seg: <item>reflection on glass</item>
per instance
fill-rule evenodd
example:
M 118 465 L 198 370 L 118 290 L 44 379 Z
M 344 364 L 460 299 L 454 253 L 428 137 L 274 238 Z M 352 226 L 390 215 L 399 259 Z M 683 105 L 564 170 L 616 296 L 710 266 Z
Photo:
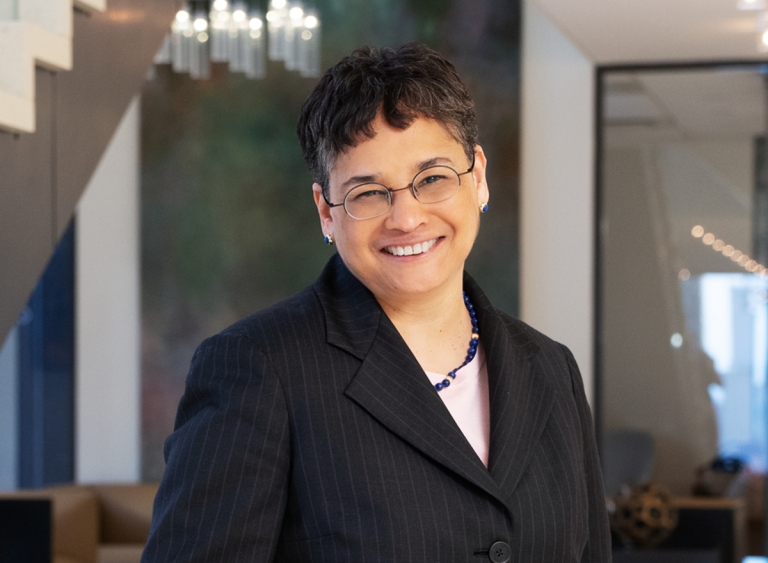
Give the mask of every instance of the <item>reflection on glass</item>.
M 700 318 L 700 347 L 711 358 L 715 370 L 720 378 L 720 383 L 711 383 L 708 389 L 717 414 L 718 432 L 718 451 L 721 456 L 736 457 L 746 461 L 754 471 L 764 473 L 766 468 L 766 426 L 765 422 L 766 378 L 766 345 L 768 338 L 765 292 L 768 287 L 767 281 L 755 275 L 732 273 L 708 273 L 698 277 L 695 284 L 688 284 L 684 289 L 698 295 L 698 311 L 690 311 L 689 315 Z
M 601 220 L 601 310 L 602 422 L 604 431 L 640 431 L 652 436 L 656 451 L 652 479 L 679 495 L 690 495 L 700 468 L 709 466 L 716 457 L 734 457 L 746 463 L 749 478 L 760 482 L 768 466 L 766 381 L 768 340 L 768 278 L 765 267 L 768 259 L 768 229 L 758 227 L 758 198 L 768 198 L 767 174 L 761 171 L 766 162 L 766 80 L 758 67 L 733 67 L 604 72 L 602 78 L 605 111 L 602 117 Z M 755 503 L 755 495 L 744 500 Z

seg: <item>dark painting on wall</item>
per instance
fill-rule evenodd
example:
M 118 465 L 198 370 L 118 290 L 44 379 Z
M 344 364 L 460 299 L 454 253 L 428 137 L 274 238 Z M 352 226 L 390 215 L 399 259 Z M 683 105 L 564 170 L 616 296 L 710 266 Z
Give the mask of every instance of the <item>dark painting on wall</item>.
M 266 79 L 251 81 L 214 63 L 210 79 L 196 82 L 161 65 L 144 89 L 142 102 L 143 402 L 143 480 L 158 481 L 164 469 L 162 446 L 171 429 L 192 353 L 200 342 L 233 322 L 290 295 L 314 281 L 332 251 L 324 246 L 311 192 L 311 178 L 304 165 L 294 128 L 301 106 L 317 81 L 285 70 L 280 63 L 268 63 Z M 441 51 L 454 63 L 476 101 L 481 143 L 489 160 L 488 177 L 491 193 L 491 212 L 484 216 L 481 231 L 467 266 L 498 307 L 516 314 L 518 306 L 518 234 L 519 0 L 319 0 L 316 5 L 323 25 L 322 68 L 326 68 L 361 45 L 394 46 L 418 39 Z

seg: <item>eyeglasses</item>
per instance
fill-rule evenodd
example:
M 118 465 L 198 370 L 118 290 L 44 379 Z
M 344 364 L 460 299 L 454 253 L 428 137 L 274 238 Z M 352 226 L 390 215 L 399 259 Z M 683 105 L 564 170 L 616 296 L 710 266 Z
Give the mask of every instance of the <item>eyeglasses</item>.
M 423 204 L 436 203 L 447 200 L 457 192 L 461 184 L 461 176 L 471 173 L 475 163 L 474 154 L 472 164 L 465 172 L 459 173 L 450 167 L 440 165 L 427 168 L 419 172 L 408 186 L 397 189 L 391 189 L 381 184 L 375 183 L 366 183 L 355 186 L 346 195 L 342 203 L 331 203 L 324 194 L 324 199 L 329 207 L 343 206 L 345 211 L 350 217 L 360 220 L 370 219 L 387 213 L 392 207 L 393 193 L 410 189 L 415 199 Z

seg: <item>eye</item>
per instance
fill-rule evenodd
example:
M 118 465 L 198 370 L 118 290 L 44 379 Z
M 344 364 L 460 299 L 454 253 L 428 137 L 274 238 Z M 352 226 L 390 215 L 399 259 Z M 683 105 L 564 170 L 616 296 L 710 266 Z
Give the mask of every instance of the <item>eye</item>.
M 442 180 L 446 179 L 446 177 L 442 175 L 434 174 L 432 174 L 422 179 L 420 183 L 423 184 L 429 184 L 441 181 Z
M 346 198 L 348 202 L 360 202 L 377 198 L 387 198 L 387 190 L 382 186 L 374 184 L 369 184 L 358 186 L 349 192 Z
M 415 186 L 417 190 L 425 188 L 434 187 L 448 181 L 450 177 L 445 171 L 439 170 L 427 170 L 423 175 L 419 176 L 416 180 Z

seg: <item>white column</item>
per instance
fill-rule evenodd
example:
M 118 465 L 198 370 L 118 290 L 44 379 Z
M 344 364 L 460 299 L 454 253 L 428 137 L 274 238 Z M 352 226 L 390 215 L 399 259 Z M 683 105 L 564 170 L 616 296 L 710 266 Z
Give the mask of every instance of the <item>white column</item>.
M 521 316 L 526 322 L 569 347 L 579 362 L 589 400 L 593 400 L 594 294 L 594 136 L 595 72 L 593 63 L 572 44 L 530 0 L 523 7 L 521 159 Z
M 78 206 L 76 224 L 76 410 L 75 478 L 77 482 L 136 482 L 140 480 L 140 316 L 139 166 L 140 119 L 139 102 L 137 97 L 130 105 L 103 156 Z

